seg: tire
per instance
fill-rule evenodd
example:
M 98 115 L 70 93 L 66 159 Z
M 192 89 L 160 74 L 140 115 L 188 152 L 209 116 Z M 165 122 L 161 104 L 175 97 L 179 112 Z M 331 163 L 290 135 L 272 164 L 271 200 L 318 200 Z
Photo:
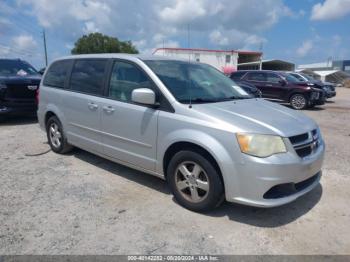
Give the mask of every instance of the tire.
M 304 109 L 308 106 L 309 102 L 307 98 L 302 94 L 295 94 L 291 96 L 289 102 L 292 108 L 297 110 L 301 110 Z
M 67 140 L 63 131 L 62 125 L 58 118 L 55 116 L 53 116 L 48 119 L 46 126 L 47 136 L 48 142 L 52 150 L 56 153 L 63 154 L 68 152 L 72 150 L 73 148 L 67 141 Z
M 172 192 L 177 202 L 184 207 L 195 212 L 202 212 L 211 210 L 220 205 L 224 198 L 224 189 L 222 180 L 218 171 L 215 167 L 209 160 L 198 153 L 190 151 L 180 151 L 173 156 L 167 168 L 167 181 Z

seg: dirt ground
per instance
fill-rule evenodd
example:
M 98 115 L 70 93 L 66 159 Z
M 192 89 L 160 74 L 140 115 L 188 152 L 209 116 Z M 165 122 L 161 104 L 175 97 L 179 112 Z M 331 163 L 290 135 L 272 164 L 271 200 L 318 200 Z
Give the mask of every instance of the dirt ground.
M 175 203 L 164 181 L 108 161 L 78 149 L 67 155 L 58 155 L 51 152 L 36 156 L 32 155 L 48 151 L 47 139 L 34 119 L 26 118 L 16 118 L 0 123 L 0 254 L 204 254 L 350 254 L 350 89 L 338 88 L 338 95 L 324 106 L 303 112 L 317 121 L 320 126 L 327 145 L 327 149 L 321 185 L 308 194 L 294 202 L 285 206 L 271 209 L 261 209 L 226 203 L 221 207 L 208 214 L 199 214 L 186 210 Z

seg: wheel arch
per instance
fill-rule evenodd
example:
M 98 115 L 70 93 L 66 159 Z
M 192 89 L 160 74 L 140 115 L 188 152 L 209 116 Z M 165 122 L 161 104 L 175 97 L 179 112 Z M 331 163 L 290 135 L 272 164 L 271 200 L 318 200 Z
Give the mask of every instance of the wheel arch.
M 164 154 L 162 165 L 164 177 L 168 176 L 166 171 L 170 162 L 171 158 L 177 153 L 181 151 L 187 150 L 190 151 L 195 152 L 206 158 L 215 168 L 218 172 L 223 183 L 224 183 L 224 180 L 221 168 L 220 167 L 217 160 L 206 148 L 193 142 L 183 141 L 177 141 L 179 142 L 175 142 L 168 147 Z

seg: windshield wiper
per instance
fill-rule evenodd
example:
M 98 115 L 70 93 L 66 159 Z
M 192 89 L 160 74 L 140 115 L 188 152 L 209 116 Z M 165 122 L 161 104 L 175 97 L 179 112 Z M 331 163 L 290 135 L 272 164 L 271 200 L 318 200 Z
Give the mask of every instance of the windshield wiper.
M 249 96 L 245 97 L 241 96 L 233 96 L 229 97 L 220 99 L 220 101 L 225 101 L 236 100 L 249 99 L 253 97 Z
M 214 99 L 200 98 L 196 98 L 192 99 L 186 99 L 180 100 L 180 102 L 187 103 L 191 102 L 194 103 L 214 103 L 219 101 L 218 99 Z

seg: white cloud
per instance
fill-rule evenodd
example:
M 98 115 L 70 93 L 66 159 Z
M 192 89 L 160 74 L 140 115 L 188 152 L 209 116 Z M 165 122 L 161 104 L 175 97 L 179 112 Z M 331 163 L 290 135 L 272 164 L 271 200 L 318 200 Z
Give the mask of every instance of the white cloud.
M 313 41 L 311 40 L 307 40 L 302 43 L 302 45 L 298 48 L 297 48 L 296 52 L 299 57 L 304 57 L 309 54 L 309 53 L 313 48 Z
M 323 3 L 318 3 L 314 5 L 312 9 L 311 20 L 327 20 L 336 19 L 345 16 L 345 15 L 350 14 L 350 0 L 327 0 L 322 4 Z
M 188 23 L 194 19 L 204 16 L 206 13 L 206 9 L 204 8 L 203 1 L 193 0 L 178 0 L 175 5 L 170 7 L 168 6 L 161 10 L 159 14 L 159 15 L 162 20 L 166 20 L 168 22 L 178 24 L 184 24 Z
M 21 35 L 17 36 L 12 39 L 13 45 L 13 47 L 17 49 L 17 50 L 21 50 L 26 51 L 35 49 L 37 47 L 37 43 L 34 39 L 32 35 Z
M 255 48 L 264 40 L 260 35 L 275 24 L 282 16 L 292 17 L 292 12 L 284 5 L 282 0 L 193 0 L 140 0 L 136 1 L 116 0 L 62 0 L 58 1 L 44 0 L 17 0 L 19 7 L 30 11 L 32 15 L 36 17 L 40 25 L 55 33 L 56 37 L 62 39 L 63 45 L 67 43 L 73 43 L 83 34 L 96 31 L 116 37 L 122 40 L 132 40 L 140 50 L 147 50 L 164 45 L 178 46 L 182 43 L 187 43 L 187 25 L 190 25 L 191 35 L 191 46 L 196 47 L 223 46 L 231 49 L 246 48 L 244 47 Z
M 212 43 L 217 44 L 221 46 L 225 46 L 229 44 L 229 40 L 227 36 L 226 38 L 219 30 L 215 30 L 211 32 L 209 36 Z
M 95 22 L 91 21 L 87 21 L 86 23 L 85 21 L 85 25 L 83 29 L 83 32 L 86 34 L 97 32 L 99 32 L 99 28 L 97 28 Z

